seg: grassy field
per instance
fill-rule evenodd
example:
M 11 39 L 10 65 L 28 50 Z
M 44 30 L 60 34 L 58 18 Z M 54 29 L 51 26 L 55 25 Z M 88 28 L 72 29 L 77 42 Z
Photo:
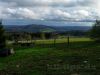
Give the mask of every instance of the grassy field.
M 81 41 L 79 42 L 84 41 L 91 41 L 91 39 L 89 38 L 82 38 L 84 37 L 80 38 L 77 38 L 73 37 L 75 38 L 70 38 L 70 42 L 76 42 Z M 50 39 L 48 40 L 37 40 L 36 43 L 39 44 L 53 44 L 54 43 L 54 39 Z M 62 39 L 58 39 L 57 38 L 56 43 L 67 43 L 67 39 L 65 38 L 60 38 Z
M 13 46 L 15 50 L 15 54 L 13 55 L 7 56 L 9 57 L 4 57 L 0 58 L 0 75 L 100 75 L 100 44 L 98 43 L 94 43 L 91 39 L 87 38 L 72 38 L 71 37 L 70 42 L 69 46 L 67 43 L 67 39 L 57 39 L 55 46 L 54 44 L 54 40 L 38 40 L 36 41 L 34 46 L 33 47 L 29 47 Z

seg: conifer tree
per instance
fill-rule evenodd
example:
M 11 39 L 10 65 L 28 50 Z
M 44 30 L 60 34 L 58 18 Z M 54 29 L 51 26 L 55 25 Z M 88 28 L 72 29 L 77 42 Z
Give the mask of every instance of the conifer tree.
M 96 41 L 100 41 L 100 20 L 96 20 L 95 24 L 94 25 L 91 30 L 91 38 L 95 40 Z
M 0 49 L 2 49 L 6 47 L 6 42 L 5 31 L 2 24 L 2 21 L 0 21 Z

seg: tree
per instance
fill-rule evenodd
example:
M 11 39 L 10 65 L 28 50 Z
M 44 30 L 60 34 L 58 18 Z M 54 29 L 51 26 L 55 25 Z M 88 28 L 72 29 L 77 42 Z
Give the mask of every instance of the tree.
M 6 40 L 5 31 L 2 24 L 2 21 L 0 21 L 0 49 L 2 49 L 6 47 Z
M 100 20 L 96 20 L 96 21 L 91 30 L 91 35 L 90 35 L 92 39 L 94 39 L 96 41 L 100 41 Z
M 14 54 L 14 52 L 13 48 L 11 49 L 6 48 L 6 38 L 7 40 L 6 36 L 5 31 L 2 24 L 2 21 L 0 21 L 0 57 L 4 57 L 10 55 L 10 54 Z

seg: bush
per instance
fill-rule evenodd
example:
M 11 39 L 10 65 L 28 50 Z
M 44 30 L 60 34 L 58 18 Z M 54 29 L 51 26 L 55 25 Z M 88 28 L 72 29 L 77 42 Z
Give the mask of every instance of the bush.
M 98 20 L 96 20 L 96 21 L 92 28 L 90 32 L 90 37 L 95 40 L 95 41 L 100 42 L 100 21 Z

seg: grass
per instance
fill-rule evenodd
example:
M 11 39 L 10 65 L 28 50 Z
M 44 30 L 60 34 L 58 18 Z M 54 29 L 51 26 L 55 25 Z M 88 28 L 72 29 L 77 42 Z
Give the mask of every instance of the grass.
M 0 58 L 0 75 L 69 75 L 77 73 L 79 73 L 79 75 L 99 75 L 100 73 L 100 44 L 98 43 L 94 43 L 91 39 L 87 38 L 71 38 L 70 40 L 70 44 L 68 47 L 67 43 L 67 39 L 57 39 L 57 41 L 55 45 L 53 40 L 37 40 L 35 45 L 33 46 L 35 47 L 26 47 L 14 46 L 15 51 L 16 53 L 7 57 Z
M 70 38 L 70 42 L 76 42 L 74 41 L 78 42 L 79 40 L 79 42 L 84 41 L 91 41 L 91 39 L 89 38 L 85 38 L 81 37 L 83 38 Z M 39 44 L 53 44 L 54 43 L 54 39 L 49 39 L 51 40 L 37 40 L 36 43 Z M 66 43 L 67 41 L 67 39 L 66 38 L 62 38 L 60 39 L 56 39 L 57 42 L 55 43 Z

